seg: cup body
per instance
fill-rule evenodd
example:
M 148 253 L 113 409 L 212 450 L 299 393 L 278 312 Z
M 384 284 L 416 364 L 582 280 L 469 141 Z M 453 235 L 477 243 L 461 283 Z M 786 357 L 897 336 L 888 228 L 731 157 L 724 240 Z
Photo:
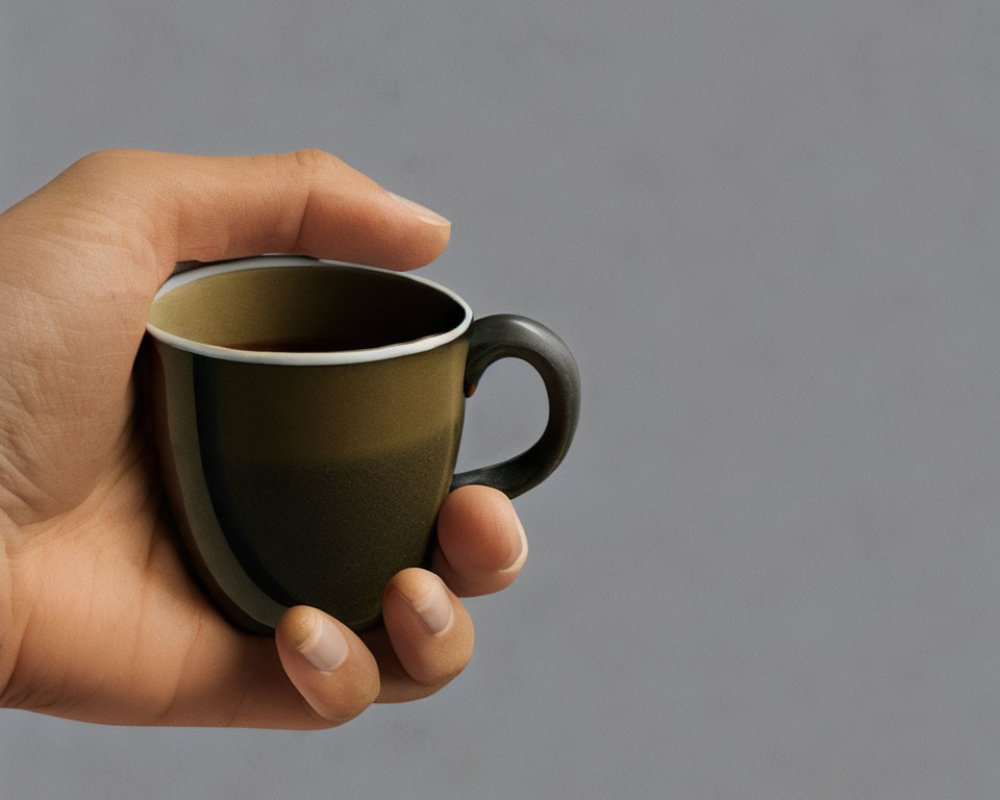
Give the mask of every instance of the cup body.
M 397 571 L 424 562 L 439 508 L 451 485 L 461 434 L 471 311 L 449 291 L 412 277 L 362 268 L 285 258 L 224 265 L 173 279 L 155 299 L 151 313 L 151 403 L 165 486 L 193 566 L 212 596 L 236 623 L 251 631 L 269 631 L 287 607 L 302 603 L 320 607 L 360 631 L 379 620 L 383 588 Z M 281 342 L 298 339 L 335 341 L 339 336 L 354 349 L 282 352 Z M 391 316 L 413 313 L 404 305 L 437 306 L 408 330 Z

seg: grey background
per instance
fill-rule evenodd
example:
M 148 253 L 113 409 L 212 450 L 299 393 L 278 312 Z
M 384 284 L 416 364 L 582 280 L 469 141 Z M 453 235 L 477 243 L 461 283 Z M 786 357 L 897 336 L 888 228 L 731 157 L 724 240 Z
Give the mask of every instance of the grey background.
M 132 2 L 0 0 L 0 205 L 9 205 L 89 150 L 118 145 L 221 155 L 321 147 L 454 220 L 453 246 L 426 274 L 465 294 L 479 313 L 517 310 L 557 329 L 578 354 L 585 381 L 583 422 L 571 457 L 549 482 L 517 502 L 532 541 L 532 556 L 518 585 L 501 596 L 471 601 L 479 639 L 468 671 L 438 697 L 405 707 L 377 707 L 342 729 L 321 733 L 113 729 L 12 712 L 0 713 L 0 789 L 9 798 L 838 798 L 990 798 L 1000 796 L 1000 399 L 1000 226 L 1000 6 L 994 0 L 514 1 Z M 507 454 L 537 434 L 544 411 L 538 379 L 515 364 L 495 367 L 471 406 L 465 463 Z

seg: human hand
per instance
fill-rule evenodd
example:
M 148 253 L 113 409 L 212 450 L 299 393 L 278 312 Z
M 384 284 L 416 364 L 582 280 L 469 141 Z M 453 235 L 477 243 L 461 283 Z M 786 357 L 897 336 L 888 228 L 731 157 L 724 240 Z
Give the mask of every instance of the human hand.
M 220 158 L 109 150 L 83 158 L 43 188 L 0 215 L 0 705 L 90 721 L 123 724 L 319 728 L 344 723 L 375 701 L 406 701 L 432 694 L 460 672 L 471 658 L 474 627 L 458 597 L 498 592 L 515 580 L 528 550 L 523 530 L 507 497 L 487 487 L 469 486 L 451 493 L 441 511 L 432 571 L 405 569 L 390 582 L 384 600 L 384 625 L 358 636 L 319 610 L 299 606 L 283 615 L 274 640 L 240 633 L 221 618 L 189 576 L 175 546 L 175 531 L 163 501 L 142 405 L 136 403 L 133 369 L 152 296 L 181 260 L 213 261 L 270 252 L 297 253 L 402 269 L 417 268 L 438 256 L 447 245 L 451 225 L 433 212 L 397 197 L 333 157 L 313 150 L 278 156 Z

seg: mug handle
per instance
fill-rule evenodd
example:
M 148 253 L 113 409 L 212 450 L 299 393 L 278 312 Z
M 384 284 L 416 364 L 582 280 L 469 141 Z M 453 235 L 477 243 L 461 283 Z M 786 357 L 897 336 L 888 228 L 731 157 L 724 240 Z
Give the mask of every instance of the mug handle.
M 482 484 L 501 490 L 509 497 L 516 497 L 542 482 L 562 461 L 572 440 L 579 419 L 580 385 L 577 365 L 565 343 L 552 331 L 538 322 L 516 315 L 500 314 L 473 321 L 464 382 L 464 395 L 471 398 L 486 367 L 499 359 L 513 357 L 526 361 L 538 372 L 544 382 L 549 408 L 548 422 L 540 439 L 522 454 L 494 465 L 461 473 L 454 476 L 451 489 L 471 484 Z

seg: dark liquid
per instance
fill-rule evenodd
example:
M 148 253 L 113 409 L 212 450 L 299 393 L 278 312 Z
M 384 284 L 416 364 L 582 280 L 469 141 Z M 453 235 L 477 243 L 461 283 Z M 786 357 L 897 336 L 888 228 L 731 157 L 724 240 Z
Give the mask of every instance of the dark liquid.
M 383 338 L 370 338 L 364 339 L 347 335 L 330 335 L 318 337 L 290 337 L 246 342 L 228 343 L 224 346 L 234 349 L 249 351 L 280 352 L 335 352 L 373 348 L 394 343 Z

